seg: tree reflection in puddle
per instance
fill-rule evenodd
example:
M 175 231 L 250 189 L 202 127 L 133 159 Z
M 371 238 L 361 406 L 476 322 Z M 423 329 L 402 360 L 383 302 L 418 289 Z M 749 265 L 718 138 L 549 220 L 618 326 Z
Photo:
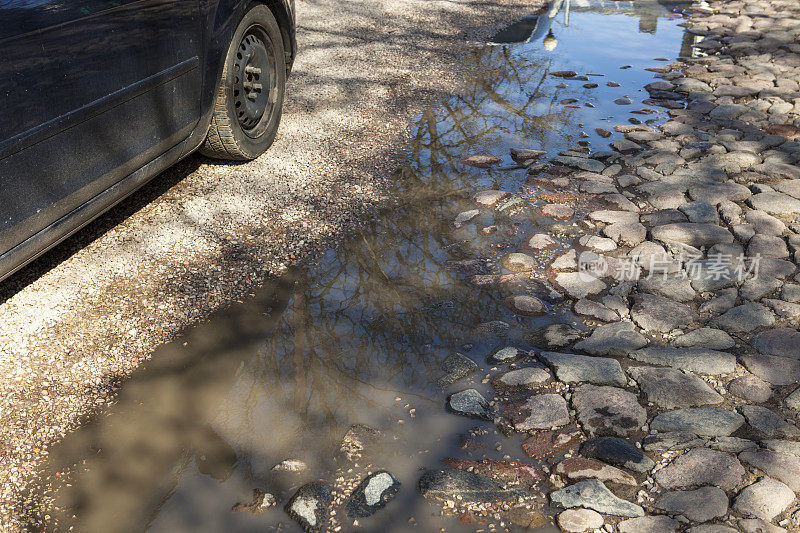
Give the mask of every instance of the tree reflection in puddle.
M 368 424 L 386 432 L 370 464 L 390 471 L 403 483 L 399 496 L 384 510 L 360 523 L 364 530 L 406 531 L 413 516 L 417 531 L 476 529 L 441 516 L 415 492 L 421 468 L 440 468 L 445 457 L 480 458 L 485 452 L 524 461 L 519 436 L 503 437 L 493 425 L 448 414 L 444 408 L 446 393 L 473 387 L 491 399 L 485 357 L 492 349 L 509 344 L 527 349 L 526 334 L 546 323 L 575 320 L 555 304 L 550 315 L 534 318 L 514 315 L 500 304 L 509 289 L 471 286 L 468 274 L 480 274 L 502 251 L 548 220 L 528 210 L 480 216 L 478 224 L 499 226 L 495 233 L 454 232 L 452 221 L 457 213 L 473 207 L 469 195 L 481 189 L 501 189 L 531 196 L 524 172 L 507 162 L 488 171 L 463 166 L 459 160 L 471 153 L 506 155 L 511 146 L 543 149 L 551 155 L 575 143 L 582 130 L 620 111 L 605 100 L 613 89 L 590 92 L 573 83 L 564 89 L 546 72 L 592 62 L 590 25 L 648 40 L 647 57 L 679 53 L 682 33 L 673 21 L 654 34 L 641 34 L 632 16 L 572 12 L 570 30 L 560 33 L 558 55 L 541 50 L 541 43 L 477 48 L 472 56 L 478 73 L 462 95 L 422 114 L 412 126 L 413 142 L 407 166 L 396 172 L 397 207 L 379 214 L 343 244 L 284 277 L 267 283 L 258 296 L 220 312 L 158 351 L 148 366 L 123 385 L 117 404 L 66 438 L 51 454 L 50 471 L 64 471 L 77 462 L 70 482 L 55 493 L 56 519 L 81 531 L 230 531 L 299 530 L 279 506 L 258 516 L 230 510 L 238 502 L 249 502 L 254 487 L 277 495 L 282 505 L 300 484 L 322 477 L 332 481 L 351 467 L 335 459 L 340 440 L 352 423 Z M 635 92 L 652 77 L 640 68 L 618 71 L 619 64 L 645 65 L 640 49 L 611 48 L 612 55 L 592 69 L 614 74 L 623 91 Z M 443 392 L 436 385 L 444 358 L 457 349 L 479 364 L 479 372 Z M 504 335 L 479 335 L 476 325 L 499 319 L 512 325 Z M 309 466 L 303 473 L 273 472 L 273 466 L 286 458 L 299 458 Z M 459 436 L 481 427 L 473 450 L 459 449 Z M 595 108 L 574 109 L 558 103 L 566 97 L 595 102 Z M 588 140 L 599 150 L 607 143 L 590 133 Z M 453 265 L 467 259 L 467 274 Z

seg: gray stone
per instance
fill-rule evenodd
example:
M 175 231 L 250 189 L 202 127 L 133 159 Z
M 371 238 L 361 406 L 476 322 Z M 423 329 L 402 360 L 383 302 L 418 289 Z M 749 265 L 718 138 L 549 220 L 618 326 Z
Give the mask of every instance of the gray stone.
M 617 246 L 616 242 L 610 238 L 606 238 L 595 235 L 584 235 L 579 240 L 580 245 L 593 251 L 600 252 L 607 252 L 615 250 Z
M 731 527 L 720 524 L 704 524 L 702 525 L 693 527 L 687 530 L 686 529 L 686 533 L 740 533 L 737 530 Z
M 508 346 L 499 349 L 491 353 L 487 358 L 487 362 L 490 364 L 509 364 L 517 361 L 528 355 L 529 353 L 512 346 Z
M 752 278 L 745 281 L 739 289 L 739 296 L 746 300 L 754 301 L 759 300 L 780 288 L 783 283 L 779 280 L 771 276 L 764 275 Z
M 800 359 L 800 333 L 796 329 L 788 328 L 777 328 L 763 331 L 755 335 L 751 340 L 751 345 L 761 353 L 768 355 L 772 355 L 795 359 Z
M 745 474 L 745 469 L 736 458 L 726 453 L 703 448 L 695 448 L 679 456 L 671 463 L 655 473 L 654 478 L 659 485 L 668 490 L 681 488 L 711 485 L 726 491 L 732 490 L 740 484 Z
M 786 230 L 786 225 L 780 220 L 770 215 L 763 211 L 757 210 L 748 210 L 745 215 L 747 222 L 751 224 L 756 232 L 755 233 L 773 236 L 781 236 Z
M 745 450 L 757 448 L 758 446 L 755 442 L 748 439 L 743 439 L 735 437 L 713 437 L 707 444 L 708 447 L 712 449 L 729 453 L 739 453 Z
M 518 431 L 526 431 L 540 429 L 548 429 L 565 425 L 571 422 L 566 402 L 560 394 L 537 394 L 522 400 L 508 403 L 503 411 L 503 415 L 510 420 Z
M 679 529 L 680 522 L 666 516 L 643 516 L 645 517 L 634 518 L 622 521 L 618 525 L 618 529 L 619 533 L 676 533 Z
M 639 279 L 638 288 L 639 291 L 653 294 L 671 299 L 678 302 L 686 302 L 693 301 L 697 296 L 688 278 L 680 274 L 674 274 L 666 275 L 657 274 Z
M 766 402 L 772 395 L 772 389 L 769 383 L 752 374 L 747 374 L 736 378 L 729 383 L 727 387 L 728 391 L 738 397 L 750 402 L 759 403 Z
M 609 435 L 626 436 L 639 430 L 646 421 L 647 417 L 646 411 L 639 403 L 635 395 L 622 389 L 605 386 L 583 385 L 574 390 L 572 397 L 572 404 L 577 413 L 578 419 L 586 432 L 591 436 L 600 435 Z
M 685 203 L 686 199 L 682 189 L 670 188 L 665 189 L 661 188 L 648 196 L 648 201 L 656 210 L 663 210 L 676 209 Z M 641 190 L 645 188 L 641 186 L 637 188 Z
M 634 296 L 634 304 L 631 310 L 631 318 L 645 331 L 669 332 L 676 328 L 692 324 L 700 317 L 688 306 L 660 296 L 646 293 L 642 293 Z
M 677 347 L 699 347 L 717 350 L 723 350 L 731 348 L 735 345 L 735 341 L 726 332 L 717 329 L 704 327 L 689 332 L 678 337 L 673 341 L 673 345 Z
M 473 209 L 466 211 L 462 212 L 457 215 L 454 221 L 454 227 L 458 228 L 480 215 L 481 211 L 478 209 Z
M 629 322 L 619 322 L 600 326 L 594 330 L 589 338 L 575 344 L 575 349 L 596 355 L 610 355 L 627 356 L 630 351 L 643 347 L 647 344 L 646 338 L 636 330 L 633 324 Z
M 780 279 L 784 279 L 793 274 L 796 270 L 795 265 L 789 261 L 775 258 L 762 257 L 760 261 L 758 271 L 760 276 L 771 276 Z
M 638 214 L 626 211 L 608 210 L 598 210 L 589 213 L 588 218 L 595 222 L 601 222 L 606 224 L 627 223 L 639 223 L 639 216 Z
M 760 519 L 740 519 L 738 522 L 739 527 L 743 533 L 786 533 L 785 529 L 774 525 Z
M 566 508 L 582 507 L 592 509 L 600 513 L 626 517 L 636 517 L 644 515 L 644 511 L 640 506 L 619 498 L 606 488 L 604 484 L 597 480 L 585 480 L 551 493 L 550 497 L 553 504 Z
M 730 373 L 734 371 L 736 363 L 736 357 L 725 352 L 696 347 L 678 348 L 670 346 L 649 346 L 628 354 L 633 359 L 645 363 L 671 367 L 698 373 L 714 375 Z
M 783 318 L 795 323 L 800 319 L 800 304 L 786 302 L 782 300 L 768 298 L 763 300 L 763 303 L 767 305 L 775 312 L 778 317 Z
M 791 489 L 779 481 L 767 477 L 757 482 L 744 488 L 735 499 L 733 508 L 742 514 L 769 521 L 789 507 L 794 500 L 795 496 Z
M 780 438 L 794 438 L 800 436 L 800 430 L 794 424 L 787 421 L 781 416 L 765 407 L 753 405 L 745 405 L 740 408 L 741 412 L 745 417 L 749 425 L 758 433 L 766 437 L 771 438 L 779 437 Z
M 537 367 L 527 367 L 519 369 L 513 370 L 492 376 L 492 384 L 495 389 L 500 390 L 530 390 L 535 389 L 545 383 L 551 378 L 550 374 L 546 369 Z
M 330 487 L 322 481 L 315 481 L 300 487 L 285 506 L 285 510 L 290 517 L 297 522 L 306 533 L 314 533 L 327 530 L 329 519 L 329 509 L 333 500 Z
M 684 213 L 674 208 L 667 208 L 654 211 L 648 214 L 641 216 L 641 221 L 649 226 L 659 226 L 679 222 L 685 222 L 689 220 Z
M 586 298 L 587 296 L 597 294 L 606 289 L 607 285 L 602 281 L 584 272 L 561 272 L 556 275 L 555 279 L 555 283 L 569 294 L 572 298 L 577 299 Z
M 793 303 L 800 303 L 800 284 L 785 284 L 782 289 L 781 294 L 781 299 Z
M 735 285 L 738 279 L 735 265 L 724 260 L 710 259 L 708 260 L 693 260 L 687 266 L 687 274 L 693 287 L 700 292 L 714 292 Z
M 482 207 L 492 207 L 512 194 L 508 192 L 496 190 L 484 190 L 473 195 L 472 200 L 478 205 Z
M 602 527 L 604 520 L 602 515 L 590 509 L 567 509 L 558 515 L 557 522 L 561 530 L 568 533 L 582 533 L 588 530 L 593 530 Z
M 800 442 L 796 441 L 791 441 L 779 439 L 770 439 L 766 440 L 760 441 L 761 445 L 766 448 L 783 454 L 787 454 L 796 456 L 800 456 Z
M 445 388 L 467 377 L 477 370 L 477 365 L 474 361 L 462 354 L 456 352 L 448 356 L 442 364 L 442 369 L 446 374 L 437 380 L 440 387 Z
M 658 433 L 647 435 L 643 441 L 643 448 L 647 451 L 668 451 L 685 450 L 705 446 L 706 440 L 691 432 L 671 432 L 669 433 Z
M 511 502 L 516 503 L 519 498 L 525 497 L 526 493 L 518 489 L 504 487 L 487 477 L 463 470 L 451 468 L 436 470 L 429 470 L 422 475 L 418 487 L 422 497 L 442 501 L 458 501 L 464 504 L 493 504 L 505 502 Z
M 788 215 L 800 213 L 800 200 L 779 192 L 761 192 L 749 198 L 747 202 L 753 209 L 761 210 L 773 215 Z
M 491 420 L 492 417 L 489 405 L 483 396 L 475 389 L 468 389 L 450 395 L 448 399 L 448 407 L 453 413 L 472 418 L 487 420 Z
M 696 247 L 706 246 L 707 247 L 719 243 L 728 243 L 733 242 L 733 235 L 724 228 L 711 224 L 688 223 L 675 223 L 655 227 L 651 229 L 652 237 L 656 240 L 664 242 L 677 242 Z
M 346 507 L 348 516 L 352 519 L 367 517 L 372 515 L 387 505 L 397 494 L 400 488 L 400 483 L 392 474 L 387 471 L 377 471 L 366 477 L 352 492 Z
M 747 256 L 752 257 L 760 256 L 765 257 L 782 259 L 790 257 L 785 241 L 780 237 L 757 233 L 748 241 Z
M 633 486 L 638 486 L 636 479 L 631 475 L 615 467 L 590 458 L 582 457 L 570 457 L 560 462 L 556 467 L 555 472 L 571 480 L 592 479 L 598 479 L 599 481 L 623 484 Z
M 690 222 L 697 223 L 719 224 L 719 219 L 715 207 L 711 204 L 705 201 L 694 201 L 680 205 L 679 209 L 686 214 Z
M 614 385 L 623 387 L 627 385 L 627 379 L 618 361 L 610 358 L 595 357 L 564 353 L 548 352 L 541 352 L 538 357 L 554 370 L 558 380 L 566 383 L 585 382 L 600 385 Z
M 790 454 L 767 449 L 759 449 L 757 450 L 748 450 L 739 454 L 739 459 L 743 462 L 748 464 L 762 471 L 766 474 L 784 483 L 792 490 L 796 492 L 800 492 L 800 457 Z
M 514 295 L 508 297 L 503 300 L 503 305 L 510 310 L 519 315 L 528 316 L 540 316 L 547 313 L 547 309 L 543 302 L 534 296 L 526 295 Z
M 639 244 L 645 240 L 647 233 L 646 228 L 638 222 L 632 223 L 617 223 L 606 226 L 602 230 L 605 235 L 621 245 L 633 247 Z
M 575 249 L 570 249 L 570 250 L 560 255 L 554 259 L 550 266 L 551 269 L 555 271 L 568 270 L 576 270 L 578 265 L 577 262 L 577 253 Z
M 613 322 L 619 320 L 619 315 L 601 303 L 586 299 L 580 299 L 573 305 L 573 310 L 577 315 L 595 319 L 605 322 Z
M 571 344 L 576 341 L 581 339 L 581 335 L 579 331 L 568 324 L 559 323 L 557 324 L 551 324 L 535 332 L 534 338 L 541 341 L 547 348 L 562 348 Z
M 705 522 L 727 514 L 728 508 L 728 499 L 724 491 L 716 487 L 702 487 L 696 490 L 684 491 L 674 491 L 663 494 L 654 502 L 654 508 L 661 510 L 671 515 L 681 515 L 690 520 L 697 522 Z
M 742 364 L 752 373 L 773 385 L 778 386 L 782 386 L 800 383 L 800 360 L 786 358 L 777 356 L 750 354 L 739 356 Z
M 600 437 L 587 440 L 581 444 L 579 452 L 581 456 L 597 459 L 610 464 L 623 467 L 633 471 L 642 473 L 650 471 L 655 465 L 655 463 L 627 440 L 617 437 Z
M 796 388 L 791 394 L 786 397 L 784 401 L 787 407 L 794 410 L 800 410 L 800 388 Z
M 706 436 L 729 436 L 744 424 L 744 418 L 735 412 L 719 408 L 686 408 L 657 415 L 652 421 L 650 425 L 651 430 L 662 432 L 684 431 Z
M 610 143 L 611 147 L 624 155 L 631 155 L 636 153 L 642 150 L 642 147 L 638 144 L 634 142 L 627 139 L 620 139 Z
M 775 319 L 773 313 L 763 305 L 756 303 L 747 303 L 733 308 L 710 322 L 711 325 L 732 333 L 748 333 L 759 328 L 773 326 Z
M 671 368 L 643 367 L 631 367 L 628 371 L 631 376 L 639 385 L 641 389 L 647 396 L 647 400 L 661 407 L 670 409 L 677 408 L 716 404 L 721 403 L 724 399 L 712 389 L 704 381 L 693 374 L 681 372 Z
M 523 247 L 534 251 L 542 250 L 556 246 L 559 243 L 553 237 L 548 234 L 542 233 L 538 233 L 532 235 L 525 240 Z
M 696 201 L 704 201 L 712 205 L 716 205 L 724 201 L 740 201 L 744 200 L 753 194 L 746 186 L 731 182 L 724 183 L 710 183 L 689 188 L 689 194 L 692 199 Z
M 567 166 L 577 168 L 586 171 L 600 173 L 605 169 L 605 165 L 602 162 L 592 159 L 570 156 L 557 156 L 553 158 L 553 162 Z

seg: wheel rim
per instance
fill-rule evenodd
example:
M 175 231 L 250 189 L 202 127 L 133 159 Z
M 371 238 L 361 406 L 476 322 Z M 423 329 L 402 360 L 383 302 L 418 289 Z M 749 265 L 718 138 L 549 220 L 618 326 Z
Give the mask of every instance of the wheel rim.
M 251 137 L 258 137 L 267 127 L 274 103 L 276 94 L 275 57 L 271 41 L 265 30 L 259 26 L 252 26 L 244 35 L 237 50 L 234 66 L 233 98 L 237 119 L 244 132 Z

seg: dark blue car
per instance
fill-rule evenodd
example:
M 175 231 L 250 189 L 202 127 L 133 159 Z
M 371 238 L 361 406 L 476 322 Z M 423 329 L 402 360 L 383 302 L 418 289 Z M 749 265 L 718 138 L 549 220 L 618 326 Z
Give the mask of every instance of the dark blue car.
M 293 0 L 0 0 L 0 280 L 92 220 L 164 169 L 196 150 L 211 157 L 249 161 L 264 152 L 273 142 L 281 115 L 285 84 L 296 50 Z

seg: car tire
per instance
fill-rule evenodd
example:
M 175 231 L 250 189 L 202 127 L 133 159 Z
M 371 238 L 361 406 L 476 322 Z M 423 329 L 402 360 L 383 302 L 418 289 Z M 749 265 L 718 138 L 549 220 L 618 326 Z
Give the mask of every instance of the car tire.
M 242 161 L 254 159 L 266 151 L 273 143 L 281 118 L 287 72 L 281 31 L 272 12 L 264 5 L 257 5 L 248 10 L 235 32 L 225 59 L 222 75 L 217 91 L 213 113 L 206 139 L 199 152 L 214 158 Z

